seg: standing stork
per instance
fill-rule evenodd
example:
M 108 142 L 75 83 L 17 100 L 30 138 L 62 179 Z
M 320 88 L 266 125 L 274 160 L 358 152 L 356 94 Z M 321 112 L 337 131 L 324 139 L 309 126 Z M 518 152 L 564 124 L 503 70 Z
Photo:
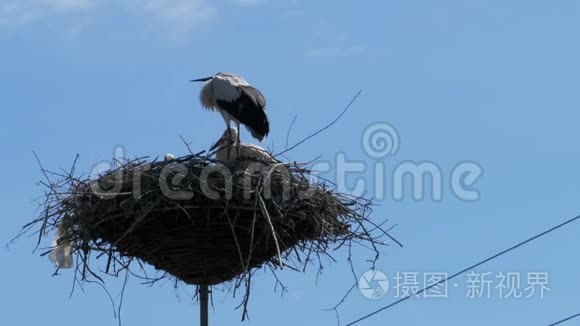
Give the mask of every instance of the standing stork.
M 266 101 L 262 93 L 257 89 L 253 87 L 244 79 L 234 74 L 221 72 L 211 77 L 203 78 L 192 80 L 192 82 L 203 82 L 205 83 L 201 91 L 200 100 L 203 106 L 210 111 L 218 110 L 221 114 L 226 124 L 226 131 L 230 131 L 230 122 L 233 121 L 237 124 L 237 140 L 240 144 L 239 133 L 240 135 L 240 124 L 242 124 L 249 130 L 253 137 L 257 139 L 261 142 L 265 139 L 269 132 L 269 122 L 265 111 Z

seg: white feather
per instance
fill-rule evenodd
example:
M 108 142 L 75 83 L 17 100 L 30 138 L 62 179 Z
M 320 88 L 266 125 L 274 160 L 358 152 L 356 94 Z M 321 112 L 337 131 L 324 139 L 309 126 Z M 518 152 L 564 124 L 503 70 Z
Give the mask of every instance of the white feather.
M 165 155 L 165 161 L 167 162 L 171 161 L 175 159 L 175 156 L 173 154 L 169 153 Z
M 200 99 L 203 106 L 212 111 L 219 108 L 215 100 L 234 101 L 240 97 L 241 93 L 239 86 L 250 86 L 248 82 L 241 77 L 230 73 L 218 73 L 205 83 L 200 94 Z
M 210 80 L 205 82 L 200 93 L 200 100 L 202 104 L 202 106 L 211 111 L 215 111 L 218 108 L 216 103 L 215 102 L 213 94 L 212 81 Z
M 61 232 L 59 228 L 56 233 L 54 238 L 52 242 L 52 250 L 49 255 L 50 260 L 56 267 L 64 269 L 72 268 L 73 266 L 72 248 L 69 242 L 58 241 L 61 239 Z
M 229 82 L 231 85 L 236 86 L 250 86 L 250 85 L 246 80 L 241 77 L 231 73 L 219 73 L 213 78 L 223 80 Z
M 214 100 L 221 100 L 231 102 L 235 101 L 239 98 L 241 94 L 241 90 L 236 86 L 240 86 L 229 78 L 223 78 L 218 75 L 212 79 L 212 84 Z

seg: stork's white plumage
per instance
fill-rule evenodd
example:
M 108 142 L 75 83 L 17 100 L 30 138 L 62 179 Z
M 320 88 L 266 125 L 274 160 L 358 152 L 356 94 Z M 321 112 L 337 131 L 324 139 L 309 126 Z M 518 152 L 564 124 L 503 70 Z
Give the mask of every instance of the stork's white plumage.
M 49 255 L 49 258 L 54 265 L 59 268 L 65 269 L 72 268 L 73 266 L 72 248 L 69 242 L 61 240 L 62 232 L 60 226 L 56 232 L 55 236 L 52 242 L 52 250 Z
M 274 163 L 278 161 L 274 157 L 264 149 L 254 144 L 241 144 L 237 142 L 238 136 L 236 129 L 232 128 L 225 131 L 222 136 L 212 148 L 211 150 L 217 149 L 216 156 L 216 160 L 221 161 L 231 161 L 239 159 L 248 159 L 250 160 L 268 163 Z
M 200 94 L 200 101 L 205 108 L 211 111 L 219 111 L 224 119 L 226 126 L 226 130 L 229 130 L 231 121 L 235 122 L 237 126 L 238 144 L 239 142 L 239 127 L 241 123 L 249 130 L 253 137 L 257 139 L 261 142 L 265 139 L 269 132 L 269 122 L 265 111 L 266 105 L 266 101 L 264 95 L 257 89 L 253 87 L 245 80 L 241 77 L 230 73 L 219 73 L 211 77 L 192 80 L 192 82 L 205 82 Z

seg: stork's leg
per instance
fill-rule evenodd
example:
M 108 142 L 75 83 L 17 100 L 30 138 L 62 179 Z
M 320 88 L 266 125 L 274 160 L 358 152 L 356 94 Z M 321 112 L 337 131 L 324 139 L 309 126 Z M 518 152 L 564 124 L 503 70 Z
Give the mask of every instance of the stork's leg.
M 237 156 L 239 159 L 240 155 L 240 150 L 241 146 L 240 135 L 241 132 L 240 127 L 240 123 L 236 121 L 237 127 Z
M 230 125 L 230 120 L 224 117 L 224 119 L 226 123 L 226 129 L 229 135 L 231 136 Z M 227 150 L 226 157 L 227 161 L 231 160 L 230 159 L 230 146 L 228 146 L 224 148 Z

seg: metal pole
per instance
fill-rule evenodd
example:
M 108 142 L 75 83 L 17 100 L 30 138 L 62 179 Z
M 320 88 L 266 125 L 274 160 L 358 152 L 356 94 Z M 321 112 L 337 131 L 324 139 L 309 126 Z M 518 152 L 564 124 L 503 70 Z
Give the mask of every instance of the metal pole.
M 200 285 L 200 325 L 203 326 L 208 326 L 208 307 L 209 287 L 206 285 Z

